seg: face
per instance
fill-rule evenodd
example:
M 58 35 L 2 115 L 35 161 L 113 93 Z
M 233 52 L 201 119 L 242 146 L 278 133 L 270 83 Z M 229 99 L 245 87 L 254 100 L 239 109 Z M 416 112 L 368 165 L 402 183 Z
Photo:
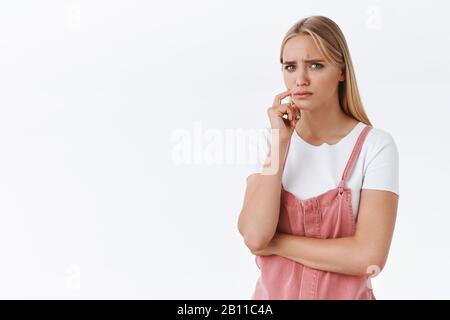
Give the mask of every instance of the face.
M 331 63 L 326 61 L 315 44 L 311 36 L 307 35 L 299 35 L 288 40 L 285 45 L 283 52 L 283 62 L 282 69 L 285 86 L 291 91 L 293 102 L 301 109 L 312 110 L 338 104 L 338 89 L 339 81 L 344 79 L 344 75 L 339 68 Z M 310 96 L 300 97 L 293 94 L 299 91 L 308 91 L 313 93 Z

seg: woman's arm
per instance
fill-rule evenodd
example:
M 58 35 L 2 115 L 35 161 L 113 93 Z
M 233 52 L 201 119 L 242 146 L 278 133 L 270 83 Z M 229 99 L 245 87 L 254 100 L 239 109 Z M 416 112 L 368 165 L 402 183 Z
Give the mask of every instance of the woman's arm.
M 267 166 L 265 166 L 262 173 L 249 176 L 247 180 L 247 185 L 244 198 L 244 203 L 239 216 L 238 223 L 238 229 L 244 239 L 245 244 L 252 250 L 259 250 L 265 247 L 269 244 L 275 233 L 279 218 L 281 187 L 282 174 L 284 169 L 284 163 L 282 155 L 285 155 L 288 147 L 288 141 L 279 139 L 278 134 L 274 133 L 272 137 L 272 144 L 266 160 Z
M 251 251 L 256 255 L 279 255 L 316 269 L 352 275 L 370 275 L 374 270 L 380 272 L 384 267 L 387 259 L 395 224 L 398 205 L 398 195 L 389 191 L 361 189 L 360 204 L 356 231 L 354 236 L 331 239 L 310 238 L 280 233 L 276 233 L 269 245 L 264 249 Z

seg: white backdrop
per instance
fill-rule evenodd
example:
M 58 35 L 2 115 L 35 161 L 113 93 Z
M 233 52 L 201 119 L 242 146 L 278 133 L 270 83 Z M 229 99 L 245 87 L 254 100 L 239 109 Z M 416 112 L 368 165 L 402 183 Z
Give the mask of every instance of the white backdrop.
M 278 58 L 281 41 L 290 26 L 303 17 L 315 14 L 328 16 L 340 26 L 347 39 L 366 111 L 373 125 L 392 134 L 400 151 L 400 202 L 395 233 L 386 267 L 372 282 L 377 299 L 449 299 L 447 271 L 450 267 L 449 241 L 450 213 L 448 205 L 450 114 L 449 104 L 450 42 L 449 1 L 435 1 L 270 1 L 92 1 L 1 1 L 0 15 L 0 298 L 125 299 L 249 299 L 259 273 L 253 255 L 245 246 L 237 229 L 237 220 L 242 204 L 249 162 L 237 159 L 242 153 L 230 134 L 243 129 L 258 129 L 268 125 L 266 110 L 276 94 L 285 90 Z

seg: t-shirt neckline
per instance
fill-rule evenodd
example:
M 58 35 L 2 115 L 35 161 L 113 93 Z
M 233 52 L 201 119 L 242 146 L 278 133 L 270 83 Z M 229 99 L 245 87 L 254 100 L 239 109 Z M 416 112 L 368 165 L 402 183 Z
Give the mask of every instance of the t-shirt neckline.
M 349 138 L 354 135 L 357 130 L 363 123 L 360 120 L 352 129 L 347 135 L 340 139 L 337 143 L 333 144 L 329 144 L 325 142 L 320 145 L 313 145 L 307 142 L 302 138 L 300 137 L 295 129 L 293 135 L 297 136 L 296 137 L 296 140 L 300 141 L 301 143 L 311 148 L 315 148 L 316 149 L 320 148 L 335 147 L 339 145 Z

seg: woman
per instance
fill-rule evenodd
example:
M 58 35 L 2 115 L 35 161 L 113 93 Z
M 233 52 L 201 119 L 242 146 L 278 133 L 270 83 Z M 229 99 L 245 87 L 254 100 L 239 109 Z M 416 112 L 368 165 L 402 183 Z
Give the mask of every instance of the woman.
M 398 180 L 399 174 L 398 151 L 394 140 L 388 132 L 372 127 L 361 102 L 350 56 L 344 36 L 337 24 L 325 16 L 312 16 L 303 19 L 290 28 L 282 42 L 280 59 L 286 91 L 277 95 L 271 107 L 267 109 L 270 125 L 267 143 L 270 147 L 264 165 L 258 165 L 248 178 L 243 207 L 239 216 L 238 228 L 251 252 L 255 255 L 256 263 L 261 273 L 251 299 L 376 299 L 370 284 L 370 277 L 376 276 L 385 266 L 396 220 L 399 193 Z M 282 99 L 289 96 L 291 103 L 282 103 Z

